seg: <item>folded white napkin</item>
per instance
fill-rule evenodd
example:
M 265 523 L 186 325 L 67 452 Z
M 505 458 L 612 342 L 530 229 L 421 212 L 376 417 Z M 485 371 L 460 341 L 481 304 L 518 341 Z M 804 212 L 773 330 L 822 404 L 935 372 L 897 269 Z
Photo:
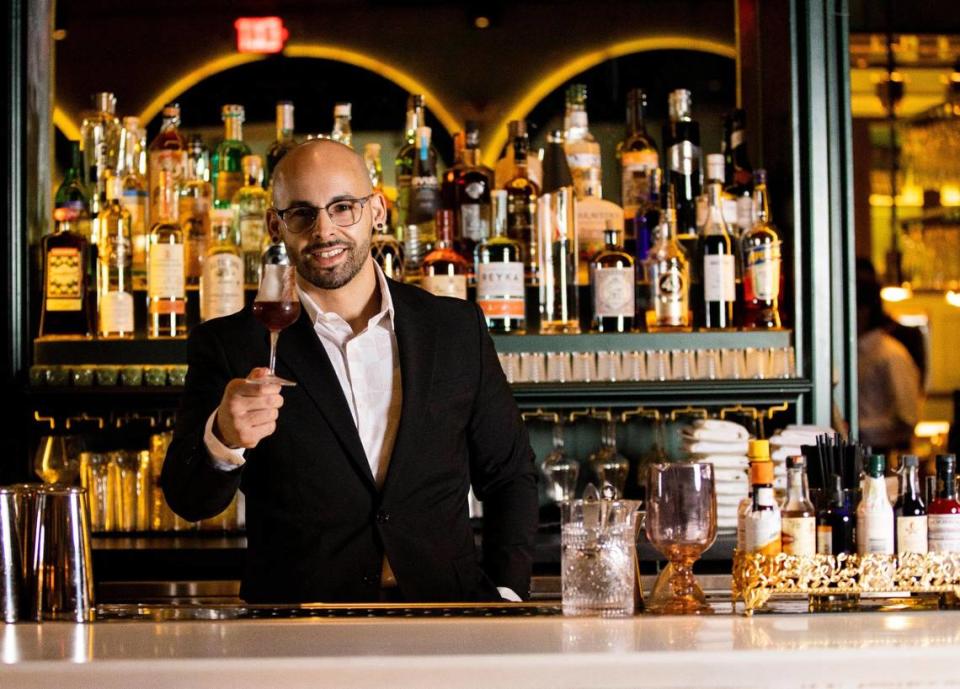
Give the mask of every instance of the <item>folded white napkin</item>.
M 749 464 L 748 458 L 744 455 L 740 454 L 719 454 L 711 453 L 703 454 L 695 453 L 690 456 L 694 461 L 714 464 L 714 468 L 748 468 Z
M 693 424 L 682 429 L 683 436 L 694 440 L 717 441 L 726 442 L 747 440 L 750 436 L 748 430 L 741 425 L 729 421 L 713 419 L 696 419 Z
M 795 446 L 783 446 L 771 453 L 771 459 L 775 462 L 785 462 L 788 457 L 793 456 L 802 455 L 803 453 L 801 447 Z
M 748 449 L 748 442 L 744 440 L 731 441 L 729 442 L 689 440 L 685 438 L 683 444 L 683 449 L 692 454 L 723 454 L 727 455 L 736 454 L 745 455 Z

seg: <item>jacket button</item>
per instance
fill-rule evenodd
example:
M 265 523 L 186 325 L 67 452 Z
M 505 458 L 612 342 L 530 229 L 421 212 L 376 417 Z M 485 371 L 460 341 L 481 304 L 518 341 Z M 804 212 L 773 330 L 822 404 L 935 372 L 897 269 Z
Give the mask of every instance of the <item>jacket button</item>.
M 384 524 L 390 521 L 390 514 L 384 510 L 379 510 L 376 515 L 376 521 L 380 524 Z

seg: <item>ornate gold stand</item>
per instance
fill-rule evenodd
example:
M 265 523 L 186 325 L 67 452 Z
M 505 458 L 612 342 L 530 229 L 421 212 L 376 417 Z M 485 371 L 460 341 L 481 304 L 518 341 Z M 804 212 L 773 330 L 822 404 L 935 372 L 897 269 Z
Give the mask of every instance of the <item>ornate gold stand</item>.
M 950 594 L 960 599 L 960 553 L 906 554 L 898 557 L 872 554 L 862 556 L 841 554 L 837 556 L 817 555 L 810 557 L 780 554 L 771 559 L 761 554 L 749 554 L 735 551 L 732 576 L 732 593 L 734 601 L 743 601 L 746 616 L 761 608 L 772 598 L 805 595 L 810 599 L 812 608 L 817 597 L 839 596 L 856 597 L 862 594 L 888 594 L 892 598 L 906 594 Z

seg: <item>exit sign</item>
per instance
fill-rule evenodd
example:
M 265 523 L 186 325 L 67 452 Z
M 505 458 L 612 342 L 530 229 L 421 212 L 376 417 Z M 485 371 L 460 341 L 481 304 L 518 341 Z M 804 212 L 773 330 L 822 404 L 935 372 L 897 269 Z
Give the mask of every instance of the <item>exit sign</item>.
M 289 34 L 280 17 L 270 16 L 272 17 L 242 17 L 235 20 L 234 24 L 237 34 L 237 50 L 242 53 L 278 53 L 282 51 Z

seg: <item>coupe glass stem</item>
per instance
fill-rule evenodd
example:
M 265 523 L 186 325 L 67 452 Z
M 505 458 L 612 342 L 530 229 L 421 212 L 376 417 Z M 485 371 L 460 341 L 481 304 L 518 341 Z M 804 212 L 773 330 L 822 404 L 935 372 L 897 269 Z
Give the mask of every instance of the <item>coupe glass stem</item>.
M 275 375 L 276 350 L 279 335 L 279 331 L 270 330 L 270 352 L 269 369 L 271 377 Z

